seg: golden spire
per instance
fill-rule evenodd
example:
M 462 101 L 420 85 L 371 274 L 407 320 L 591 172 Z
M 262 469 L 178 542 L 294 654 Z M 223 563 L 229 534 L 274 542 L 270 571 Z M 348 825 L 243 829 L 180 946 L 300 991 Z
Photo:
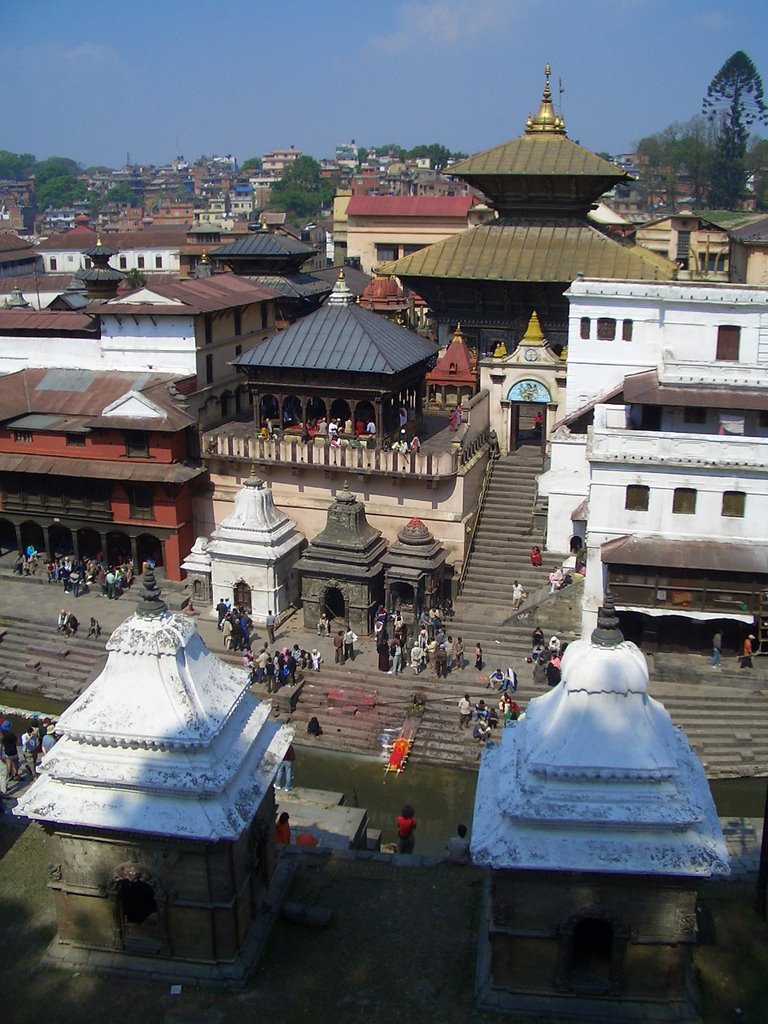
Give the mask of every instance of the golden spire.
M 458 322 L 455 329 L 453 338 L 452 340 L 458 343 L 463 343 L 465 339 L 462 330 L 461 324 L 462 323 Z
M 525 334 L 522 341 L 530 343 L 535 342 L 543 342 L 544 338 L 537 312 L 533 310 Z
M 493 358 L 505 358 L 508 354 L 508 352 L 504 341 L 502 338 L 497 344 L 493 352 Z
M 549 78 L 550 80 L 551 70 L 549 63 L 545 67 L 545 84 L 539 109 L 535 117 L 529 116 L 526 122 L 525 134 L 547 133 L 565 134 L 565 127 L 564 120 L 555 112 L 552 100 Z

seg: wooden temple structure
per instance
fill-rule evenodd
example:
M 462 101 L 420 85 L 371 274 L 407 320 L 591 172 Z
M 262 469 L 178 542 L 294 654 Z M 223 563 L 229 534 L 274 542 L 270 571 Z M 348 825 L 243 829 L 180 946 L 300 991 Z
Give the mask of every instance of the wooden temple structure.
M 460 324 L 458 324 L 451 341 L 444 353 L 439 357 L 435 366 L 427 375 L 427 407 L 436 411 L 454 408 L 474 395 L 478 388 L 477 361 L 468 347 Z
M 348 442 L 389 437 L 399 433 L 404 413 L 407 421 L 417 423 L 421 420 L 425 391 L 425 377 L 437 357 L 435 344 L 379 315 L 358 306 L 341 273 L 327 304 L 234 360 L 233 365 L 247 376 L 253 398 L 254 418 L 261 428 L 269 419 L 269 426 L 285 434 L 323 439 L 322 421 L 338 420 L 343 429 L 339 436 Z

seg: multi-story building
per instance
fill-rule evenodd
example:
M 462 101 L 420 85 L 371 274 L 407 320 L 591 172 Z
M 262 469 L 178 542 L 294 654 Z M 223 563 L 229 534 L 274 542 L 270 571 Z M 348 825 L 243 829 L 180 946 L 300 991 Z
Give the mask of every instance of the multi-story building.
M 30 546 L 49 557 L 72 554 L 80 558 L 100 556 L 113 565 L 132 558 L 137 572 L 148 557 L 164 568 L 169 579 L 181 580 L 181 563 L 193 544 L 191 482 L 205 471 L 187 461 L 196 439 L 196 425 L 170 375 L 42 368 L 27 369 L 0 376 L 0 543 L 5 549 L 23 550 Z
M 262 166 L 263 172 L 277 178 L 281 177 L 288 165 L 297 159 L 302 155 L 302 151 L 291 147 L 288 149 L 277 149 L 262 155 Z
M 647 646 L 655 643 L 705 647 L 716 627 L 724 628 L 732 646 L 761 616 L 761 597 L 768 579 L 768 291 L 745 286 L 581 280 L 570 287 L 567 415 L 552 436 L 550 469 L 540 481 L 541 493 L 548 497 L 548 549 L 567 552 L 572 534 L 582 537 L 589 555 L 584 598 L 584 628 L 593 627 L 606 582 L 611 585 L 628 632 Z

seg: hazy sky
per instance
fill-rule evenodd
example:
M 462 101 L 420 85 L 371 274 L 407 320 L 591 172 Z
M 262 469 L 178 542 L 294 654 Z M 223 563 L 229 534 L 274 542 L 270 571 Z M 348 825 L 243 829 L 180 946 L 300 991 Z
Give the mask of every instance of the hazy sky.
M 643 136 L 698 113 L 708 83 L 726 59 L 739 48 L 748 52 L 768 85 L 768 12 L 763 0 L 377 0 L 52 0 L 0 0 L 0 96 L 0 149 L 70 157 L 86 165 L 123 166 L 127 153 L 135 163 L 164 163 L 177 156 L 234 155 L 242 159 L 291 144 L 316 157 L 331 156 L 338 140 L 371 145 L 396 142 L 407 147 L 433 141 L 470 154 L 517 136 L 540 100 L 545 62 L 552 64 L 554 90 L 563 85 L 562 105 L 569 136 L 596 151 L 627 152 Z

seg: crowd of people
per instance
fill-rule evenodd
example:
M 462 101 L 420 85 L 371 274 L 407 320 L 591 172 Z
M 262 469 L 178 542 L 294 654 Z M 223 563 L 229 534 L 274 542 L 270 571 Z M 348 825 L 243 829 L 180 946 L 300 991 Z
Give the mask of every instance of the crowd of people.
M 44 563 L 48 583 L 62 584 L 64 592 L 76 598 L 87 592 L 94 592 L 110 599 L 118 599 L 134 582 L 134 568 L 132 558 L 111 565 L 105 562 L 103 554 L 78 560 L 74 555 L 58 556 Z M 18 575 L 36 575 L 44 561 L 41 555 L 32 547 L 28 547 L 25 552 L 19 552 L 14 563 L 14 573 Z M 155 563 L 149 558 L 142 569 L 146 566 L 155 567 Z
M 57 738 L 54 724 L 50 718 L 34 719 L 28 722 L 20 736 L 15 733 L 11 720 L 0 714 L 0 814 L 5 810 L 5 798 L 11 795 L 26 776 L 30 781 L 34 781 L 40 770 L 39 761 L 54 745 Z

